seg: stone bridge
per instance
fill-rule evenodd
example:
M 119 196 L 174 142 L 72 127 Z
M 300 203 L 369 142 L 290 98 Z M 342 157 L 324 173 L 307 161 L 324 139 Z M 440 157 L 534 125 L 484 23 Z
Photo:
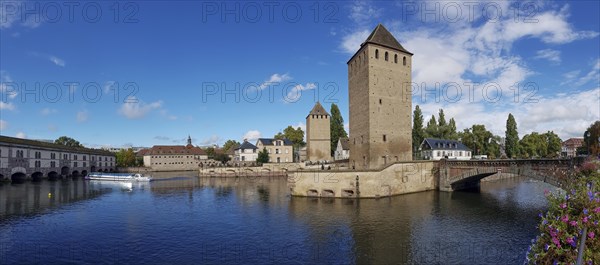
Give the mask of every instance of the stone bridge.
M 443 160 L 439 162 L 439 189 L 443 191 L 451 191 L 478 187 L 481 179 L 499 173 L 508 173 L 526 177 L 545 182 L 557 187 L 562 187 L 573 175 L 575 166 L 580 162 L 570 159 L 543 159 L 531 160 L 470 160 L 466 161 L 452 160 Z

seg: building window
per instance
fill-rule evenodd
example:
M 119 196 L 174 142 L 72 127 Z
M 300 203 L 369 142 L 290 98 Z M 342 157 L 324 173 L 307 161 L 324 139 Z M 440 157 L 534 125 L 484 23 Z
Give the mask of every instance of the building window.
M 441 152 L 439 151 L 437 151 L 437 156 L 440 157 L 441 156 Z
M 379 99 L 379 103 L 381 106 L 382 102 L 382 99 Z
M 277 150 L 276 148 L 275 153 L 278 154 L 280 153 L 278 148 Z
M 83 167 L 86 167 L 87 166 L 86 162 L 83 162 Z
M 74 155 L 74 160 L 77 160 L 78 158 L 78 156 L 76 155 Z
M 84 155 L 83 157 L 83 161 L 86 161 L 87 160 L 87 156 Z
M 56 164 L 55 166 L 55 161 L 51 161 L 50 165 L 51 165 L 52 168 L 55 168 Z
M 384 133 L 383 138 L 383 142 L 386 142 L 387 138 L 386 140 L 386 136 Z
M 384 58 L 386 62 L 387 60 L 388 62 L 388 52 L 385 52 Z
M 375 51 L 375 58 L 378 59 L 379 57 L 379 52 L 377 48 Z
M 406 57 L 403 57 L 403 65 L 406 66 Z
M 398 56 L 396 53 L 394 56 L 394 63 L 396 63 L 397 65 L 398 61 Z
M 78 167 L 78 162 L 74 162 L 74 167 Z

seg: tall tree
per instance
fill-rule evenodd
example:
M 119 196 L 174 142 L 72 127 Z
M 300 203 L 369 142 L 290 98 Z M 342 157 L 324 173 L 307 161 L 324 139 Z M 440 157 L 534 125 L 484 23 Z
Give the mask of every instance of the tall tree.
M 268 163 L 269 161 L 269 155 L 267 150 L 266 147 L 264 149 L 258 153 L 258 156 L 256 162 L 261 163 Z
M 228 140 L 224 143 L 223 147 L 222 147 L 224 151 L 225 151 L 229 150 L 232 146 L 236 146 L 240 145 L 240 143 L 234 140 L 230 140 L 232 139 Z
M 413 113 L 413 120 L 412 137 L 412 141 L 413 155 L 419 157 L 420 153 L 418 149 L 420 145 L 423 141 L 425 137 L 425 132 L 423 127 L 423 123 L 424 121 L 422 112 L 419 106 L 417 104 Z
M 458 140 L 458 135 L 456 126 L 456 122 L 455 122 L 454 118 L 451 118 L 448 125 L 449 129 L 449 135 L 448 133 L 447 139 L 454 140 Z
M 519 139 L 516 120 L 515 120 L 513 115 L 509 113 L 508 118 L 506 123 L 505 140 L 505 150 L 507 157 L 512 158 L 516 158 L 519 154 Z
M 584 134 L 584 145 L 589 155 L 598 156 L 600 153 L 600 121 L 595 121 L 594 123 L 590 125 Z
M 429 121 L 426 126 L 425 131 L 426 137 L 437 138 L 439 138 L 438 129 L 438 127 L 435 116 L 433 114 L 431 118 Z
M 79 147 L 83 148 L 84 146 L 78 141 L 72 138 L 66 136 L 62 136 L 58 138 L 53 142 L 56 144 L 64 145 L 72 147 Z
M 276 139 L 280 140 L 285 138 L 284 134 L 280 132 L 278 132 L 274 137 L 274 139 Z
M 522 139 L 520 140 L 519 144 L 523 158 L 541 158 L 547 156 L 548 148 L 548 142 L 545 135 L 542 135 L 536 132 L 532 132 L 532 133 L 524 135 Z
M 543 136 L 545 136 L 547 144 L 547 148 L 546 157 L 553 158 L 555 158 L 559 156 L 561 151 L 561 145 L 562 141 L 557 134 L 556 135 L 553 131 L 549 131 Z
M 335 103 L 332 103 L 330 110 L 331 117 L 330 122 L 330 131 L 331 143 L 330 141 L 331 149 L 331 154 L 333 157 L 337 144 L 338 140 L 341 138 L 347 138 L 348 136 L 345 130 L 344 125 L 344 121 L 340 111 L 338 107 Z

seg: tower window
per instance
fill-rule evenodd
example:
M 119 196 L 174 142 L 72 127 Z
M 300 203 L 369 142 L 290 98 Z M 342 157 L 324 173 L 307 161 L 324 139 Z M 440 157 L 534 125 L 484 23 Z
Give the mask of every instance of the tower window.
M 384 133 L 383 138 L 383 142 L 386 142 L 387 141 L 386 136 Z
M 388 52 L 385 52 L 384 59 L 385 57 L 385 61 L 388 61 Z
M 379 52 L 377 48 L 375 51 L 375 58 L 378 59 L 379 57 Z
M 394 56 L 394 63 L 398 63 L 398 56 L 396 53 Z
M 403 65 L 406 66 L 406 57 L 403 57 Z
M 379 103 L 381 106 L 382 102 L 382 99 L 379 99 Z

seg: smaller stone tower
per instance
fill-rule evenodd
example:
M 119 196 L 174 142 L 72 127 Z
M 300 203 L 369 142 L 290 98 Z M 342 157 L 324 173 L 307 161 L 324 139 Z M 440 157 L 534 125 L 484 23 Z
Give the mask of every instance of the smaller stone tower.
M 331 161 L 331 147 L 330 140 L 331 142 L 330 129 L 330 115 L 319 102 L 317 102 L 306 118 L 306 126 L 307 156 L 307 160 L 315 162 L 324 160 Z

